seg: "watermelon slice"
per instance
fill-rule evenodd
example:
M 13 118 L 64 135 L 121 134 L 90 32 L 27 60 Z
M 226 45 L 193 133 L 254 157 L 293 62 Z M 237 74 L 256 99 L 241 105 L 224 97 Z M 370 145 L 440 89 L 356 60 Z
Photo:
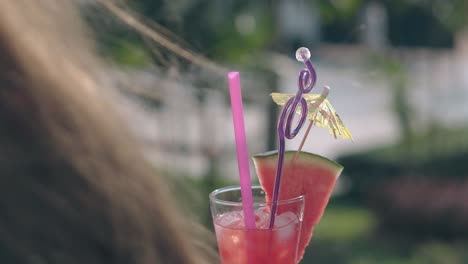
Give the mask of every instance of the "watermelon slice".
M 283 170 L 280 189 L 280 199 L 287 199 L 296 197 L 300 195 L 305 195 L 305 200 L 304 215 L 298 251 L 298 260 L 302 259 L 305 249 L 309 243 L 312 236 L 312 232 L 314 227 L 320 220 L 328 203 L 329 199 L 338 177 L 343 169 L 343 166 L 335 162 L 321 156 L 305 152 L 301 152 L 297 159 L 292 161 L 296 151 L 285 151 Z M 267 201 L 271 201 L 273 192 L 278 156 L 277 150 L 256 155 L 253 159 L 257 173 L 261 185 L 266 194 Z

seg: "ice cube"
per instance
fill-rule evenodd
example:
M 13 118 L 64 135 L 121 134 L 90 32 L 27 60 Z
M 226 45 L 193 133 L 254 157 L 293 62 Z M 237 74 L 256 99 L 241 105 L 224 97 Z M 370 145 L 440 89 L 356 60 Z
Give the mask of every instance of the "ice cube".
M 279 228 L 293 223 L 298 220 L 298 218 L 294 213 L 290 212 L 284 212 L 276 217 L 275 220 L 275 228 Z
M 279 240 L 282 241 L 290 240 L 293 236 L 296 229 L 298 223 L 298 219 L 296 215 L 294 213 L 290 212 L 285 212 L 275 218 L 275 228 L 278 228 L 276 232 L 276 234 Z
M 242 228 L 243 226 L 243 214 L 239 211 L 232 211 L 234 212 L 225 213 L 219 216 L 216 222 L 219 225 L 224 227 L 235 228 Z
M 265 207 L 261 208 L 260 208 L 257 210 L 255 215 L 256 227 L 262 229 L 268 228 L 270 219 L 270 213 L 269 208 Z

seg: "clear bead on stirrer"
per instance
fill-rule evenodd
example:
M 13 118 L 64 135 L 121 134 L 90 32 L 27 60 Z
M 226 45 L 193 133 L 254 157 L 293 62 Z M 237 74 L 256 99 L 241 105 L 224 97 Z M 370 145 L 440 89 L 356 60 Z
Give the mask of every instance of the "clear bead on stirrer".
M 311 58 L 311 54 L 309 49 L 305 47 L 300 47 L 302 48 L 297 49 L 296 54 L 296 59 L 300 62 L 304 62 L 310 59 Z

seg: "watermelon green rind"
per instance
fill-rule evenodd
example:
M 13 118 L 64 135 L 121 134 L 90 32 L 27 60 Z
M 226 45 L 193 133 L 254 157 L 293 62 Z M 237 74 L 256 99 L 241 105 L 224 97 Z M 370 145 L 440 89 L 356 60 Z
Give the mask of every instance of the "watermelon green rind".
M 325 166 L 336 173 L 337 178 L 344 168 L 342 165 L 335 161 L 329 159 L 325 157 L 315 154 L 303 151 L 301 151 L 301 160 L 306 161 L 304 162 L 311 163 L 320 164 L 320 166 Z M 274 162 L 276 165 L 278 157 L 277 158 L 278 150 L 273 150 L 254 155 L 253 158 L 255 164 L 258 162 L 255 160 L 260 160 L 265 159 L 269 162 Z M 296 151 L 289 150 L 291 151 L 285 151 L 284 156 L 284 160 L 288 160 L 294 157 Z

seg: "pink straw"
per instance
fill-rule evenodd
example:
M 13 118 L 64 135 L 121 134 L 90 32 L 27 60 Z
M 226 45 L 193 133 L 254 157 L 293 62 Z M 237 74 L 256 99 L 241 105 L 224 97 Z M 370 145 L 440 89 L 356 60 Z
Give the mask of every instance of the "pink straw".
M 247 147 L 243 114 L 243 108 L 239 72 L 229 72 L 228 77 L 232 111 L 236 145 L 240 183 L 245 225 L 247 229 L 255 229 L 255 223 L 251 183 L 249 163 L 248 152 Z

